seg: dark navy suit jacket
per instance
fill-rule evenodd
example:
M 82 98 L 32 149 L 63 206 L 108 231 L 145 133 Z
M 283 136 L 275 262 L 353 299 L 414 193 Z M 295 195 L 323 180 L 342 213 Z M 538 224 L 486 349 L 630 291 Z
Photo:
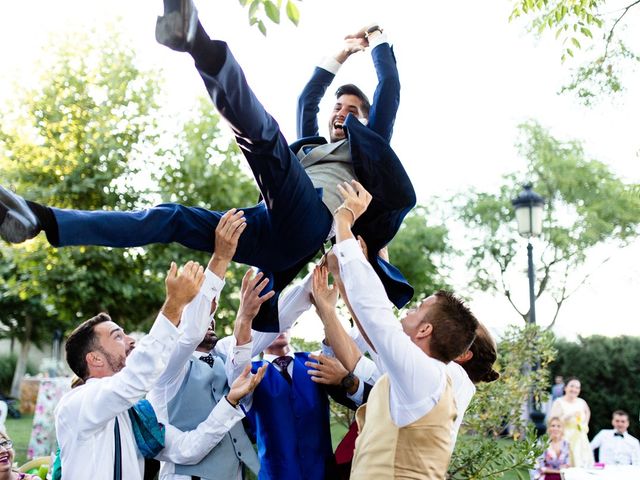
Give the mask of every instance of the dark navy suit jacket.
M 372 201 L 366 212 L 355 224 L 353 230 L 354 234 L 362 236 L 367 244 L 372 266 L 381 279 L 389 297 L 399 309 L 413 297 L 413 289 L 397 268 L 380 258 L 376 253 L 393 239 L 407 213 L 415 206 L 416 198 L 412 184 L 402 164 L 389 145 L 399 103 L 400 83 L 394 55 L 389 43 L 382 43 L 374 48 L 371 53 L 378 78 L 378 82 L 371 107 L 367 127 L 351 114 L 347 118 L 345 124 L 355 174 L 358 180 L 372 195 Z M 319 137 L 317 117 L 320 101 L 336 75 L 317 67 L 298 100 L 297 132 L 300 139 L 289 147 L 296 153 L 303 145 L 326 143 L 326 139 Z

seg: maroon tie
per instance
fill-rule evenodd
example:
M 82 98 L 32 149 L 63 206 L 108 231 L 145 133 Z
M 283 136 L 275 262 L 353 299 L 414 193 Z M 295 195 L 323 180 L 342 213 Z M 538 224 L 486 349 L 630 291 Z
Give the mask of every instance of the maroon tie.
M 274 359 L 273 362 L 275 364 L 280 368 L 280 372 L 287 382 L 291 383 L 292 379 L 288 371 L 288 365 L 292 362 L 293 358 L 289 356 L 281 356 Z

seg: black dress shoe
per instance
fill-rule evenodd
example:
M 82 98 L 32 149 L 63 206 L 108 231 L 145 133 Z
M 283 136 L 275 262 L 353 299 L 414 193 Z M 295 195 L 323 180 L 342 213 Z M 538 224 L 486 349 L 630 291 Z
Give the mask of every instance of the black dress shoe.
M 166 13 L 165 15 L 157 18 L 155 34 L 158 42 L 174 50 L 183 52 L 190 51 L 193 46 L 198 23 L 198 17 L 197 10 L 192 0 L 180 0 L 180 9 Z
M 39 233 L 41 229 L 37 218 L 28 206 L 24 199 L 4 187 L 0 186 L 0 237 L 6 241 L 12 243 L 20 243 L 34 237 Z

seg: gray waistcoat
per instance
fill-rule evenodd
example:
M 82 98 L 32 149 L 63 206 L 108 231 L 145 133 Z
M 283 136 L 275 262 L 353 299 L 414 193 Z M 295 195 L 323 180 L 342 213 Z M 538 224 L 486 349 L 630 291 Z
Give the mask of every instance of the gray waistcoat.
M 184 381 L 175 397 L 168 404 L 169 422 L 181 430 L 186 431 L 195 429 L 199 423 L 206 419 L 216 404 L 220 401 L 225 401 L 224 396 L 229 390 L 224 369 L 224 360 L 220 357 L 216 357 L 213 367 L 194 358 L 190 359 L 189 370 Z M 241 421 L 234 426 L 200 463 L 193 465 L 175 465 L 175 474 L 198 476 L 205 480 L 220 480 L 235 479 L 240 461 L 255 473 L 259 471 L 259 462 L 256 454 L 244 430 Z
M 343 182 L 348 182 L 356 178 L 353 169 L 348 140 L 341 140 L 343 141 L 318 146 L 314 148 L 307 154 L 304 153 L 304 147 L 300 149 L 297 155 L 313 184 L 315 188 L 323 188 L 323 202 L 332 213 L 338 206 L 342 204 L 342 200 L 337 191 L 336 184 Z

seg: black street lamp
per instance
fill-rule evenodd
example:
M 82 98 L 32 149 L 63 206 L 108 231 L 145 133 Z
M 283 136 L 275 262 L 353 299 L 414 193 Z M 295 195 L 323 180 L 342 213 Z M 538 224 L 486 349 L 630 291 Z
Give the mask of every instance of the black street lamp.
M 542 224 L 544 200 L 540 195 L 533 191 L 531 184 L 525 184 L 522 192 L 512 201 L 518 226 L 518 232 L 522 237 L 527 238 L 529 293 L 530 305 L 528 321 L 531 325 L 536 323 L 535 308 L 535 292 L 534 288 L 535 280 L 535 272 L 533 262 L 531 238 L 539 236 L 542 231 Z M 535 425 L 539 435 L 543 435 L 546 429 L 544 423 L 544 414 L 538 410 L 534 397 L 529 399 L 529 406 L 530 418 Z

